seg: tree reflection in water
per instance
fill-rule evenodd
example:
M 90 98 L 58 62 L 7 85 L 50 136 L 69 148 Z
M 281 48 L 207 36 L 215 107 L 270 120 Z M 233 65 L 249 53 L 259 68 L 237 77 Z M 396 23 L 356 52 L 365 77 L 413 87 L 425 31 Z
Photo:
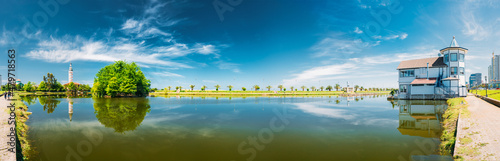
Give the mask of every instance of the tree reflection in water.
M 30 105 L 32 105 L 36 103 L 36 97 L 34 96 L 23 96 L 25 97 L 20 97 L 25 104 L 29 106 Z
M 96 117 L 100 123 L 106 127 L 115 129 L 115 132 L 122 133 L 126 131 L 132 131 L 136 129 L 142 122 L 147 113 L 151 112 L 150 111 L 149 99 L 145 98 L 93 98 Z
M 48 97 L 38 97 L 38 99 L 40 103 L 43 107 L 44 111 L 47 111 L 48 114 L 52 113 L 60 102 L 59 100 Z

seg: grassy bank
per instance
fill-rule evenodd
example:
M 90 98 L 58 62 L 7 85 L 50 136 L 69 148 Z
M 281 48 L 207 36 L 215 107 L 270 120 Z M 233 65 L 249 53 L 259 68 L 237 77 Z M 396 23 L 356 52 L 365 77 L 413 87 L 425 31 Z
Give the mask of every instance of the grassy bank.
M 24 96 L 43 96 L 60 95 L 66 95 L 66 92 L 44 92 L 40 91 L 32 92 L 16 91 L 16 95 L 23 97 Z
M 455 98 L 447 100 L 448 107 L 443 116 L 444 121 L 443 122 L 443 132 L 441 137 L 440 138 L 441 141 L 440 150 L 441 155 L 452 155 L 454 154 L 454 150 L 456 137 L 456 134 L 457 122 L 460 114 L 460 117 L 465 117 L 470 114 L 468 114 L 467 109 L 468 105 L 464 98 Z
M 362 95 L 383 94 L 389 94 L 391 91 L 360 91 L 353 93 L 346 93 L 342 91 L 275 91 L 277 92 L 271 91 L 200 91 L 196 90 L 192 91 L 188 91 L 172 92 L 161 92 L 163 91 L 149 93 L 152 96 L 163 96 L 167 95 L 172 96 L 225 96 L 309 96 L 332 95 Z
M 500 90 L 493 89 L 495 90 L 489 90 L 487 91 L 488 95 L 488 97 L 495 99 L 500 100 Z M 486 90 L 472 90 L 468 92 L 475 94 L 477 93 L 478 95 L 485 96 L 486 94 Z
M 27 121 L 31 112 L 27 112 L 28 108 L 22 101 L 20 98 L 20 96 L 16 93 L 13 98 L 14 100 L 11 102 L 15 103 L 16 124 L 16 128 L 17 138 L 18 139 L 21 146 L 22 153 L 24 161 L 25 160 L 29 160 L 29 159 L 31 155 L 34 151 L 32 148 L 27 136 L 29 127 L 26 125 L 26 121 Z

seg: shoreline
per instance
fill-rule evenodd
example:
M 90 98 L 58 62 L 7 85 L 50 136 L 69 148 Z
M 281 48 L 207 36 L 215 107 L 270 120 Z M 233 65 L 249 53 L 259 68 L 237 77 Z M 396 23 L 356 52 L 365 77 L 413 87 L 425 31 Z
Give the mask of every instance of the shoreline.
M 180 93 L 174 92 L 156 92 L 150 93 L 150 97 L 173 96 L 186 96 L 209 97 L 216 97 L 218 96 L 229 97 L 233 96 L 238 97 L 243 97 L 247 96 L 252 97 L 257 97 L 278 96 L 292 97 L 295 96 L 332 96 L 353 97 L 362 96 L 381 95 L 385 95 L 389 94 L 389 91 L 373 92 L 348 93 L 340 92 L 322 92 L 318 91 L 308 92 L 278 92 L 274 93 L 268 92 L 230 92 L 222 91 L 220 92 L 178 92 Z

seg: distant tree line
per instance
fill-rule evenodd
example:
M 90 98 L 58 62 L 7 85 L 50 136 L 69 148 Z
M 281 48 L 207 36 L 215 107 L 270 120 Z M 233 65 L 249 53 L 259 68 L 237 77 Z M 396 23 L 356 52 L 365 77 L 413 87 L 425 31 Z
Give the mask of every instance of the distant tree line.
M 70 91 L 90 91 L 91 87 L 89 85 L 85 84 L 81 84 L 78 86 L 73 83 L 73 82 L 69 83 L 69 85 L 64 86 L 59 82 L 57 80 L 53 74 L 51 73 L 47 73 L 47 75 L 43 77 L 43 81 L 41 81 L 38 85 L 34 82 L 29 81 L 25 84 L 21 83 L 17 83 L 15 87 L 16 90 L 19 91 L 33 92 L 34 91 L 55 92 Z M 2 91 L 7 91 L 10 85 L 11 84 L 6 84 L 8 85 L 2 85 L 1 87 Z
M 330 85 L 317 87 L 315 86 L 308 87 L 306 86 L 302 86 L 298 89 L 293 86 L 289 87 L 290 91 L 297 91 L 301 88 L 301 91 L 333 91 L 331 90 L 340 91 L 345 91 L 345 88 L 341 87 L 340 84 L 335 84 L 334 86 Z M 359 91 L 390 91 L 394 89 L 392 88 L 366 88 L 362 86 L 356 85 L 353 87 L 356 92 Z M 254 85 L 253 87 L 252 85 L 252 90 L 257 91 L 258 91 L 262 88 L 258 85 Z M 288 89 L 282 85 L 278 85 L 277 88 L 281 91 L 285 91 Z M 161 89 L 166 92 L 167 92 L 171 90 L 171 86 L 165 87 L 167 88 Z M 181 86 L 176 86 L 175 88 L 176 92 L 178 90 L 182 91 L 183 87 Z M 221 86 L 217 84 L 217 85 L 214 86 L 215 91 L 219 91 L 219 90 Z M 203 85 L 200 89 L 201 91 L 205 91 L 207 90 L 207 86 Z M 233 91 L 234 86 L 230 85 L 227 86 L 229 91 Z M 264 88 L 268 90 L 266 91 L 271 91 L 272 87 L 272 86 L 269 85 Z M 191 85 L 189 86 L 192 92 L 194 89 L 195 85 Z M 247 89 L 246 87 L 242 87 L 240 91 L 246 91 Z M 153 87 L 152 91 L 158 91 L 158 89 Z

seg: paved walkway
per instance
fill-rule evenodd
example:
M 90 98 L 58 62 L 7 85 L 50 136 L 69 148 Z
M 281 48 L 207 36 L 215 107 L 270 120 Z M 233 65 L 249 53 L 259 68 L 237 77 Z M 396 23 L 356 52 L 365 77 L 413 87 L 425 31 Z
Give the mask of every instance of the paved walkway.
M 9 103 L 8 101 L 3 98 L 3 95 L 0 99 L 0 161 L 15 161 L 16 159 L 15 153 L 10 152 L 9 153 L 8 148 L 12 148 L 7 144 L 9 141 L 10 137 L 6 136 L 9 135 L 11 126 L 12 127 L 14 127 L 14 124 L 10 125 L 8 124 L 8 120 L 10 116 L 10 112 L 7 107 Z
M 465 158 L 465 160 L 500 160 L 500 108 L 474 96 L 470 95 L 465 98 L 469 105 L 468 109 L 470 112 L 470 117 L 465 114 L 461 115 L 458 123 L 457 132 L 457 140 L 455 149 L 455 153 Z

